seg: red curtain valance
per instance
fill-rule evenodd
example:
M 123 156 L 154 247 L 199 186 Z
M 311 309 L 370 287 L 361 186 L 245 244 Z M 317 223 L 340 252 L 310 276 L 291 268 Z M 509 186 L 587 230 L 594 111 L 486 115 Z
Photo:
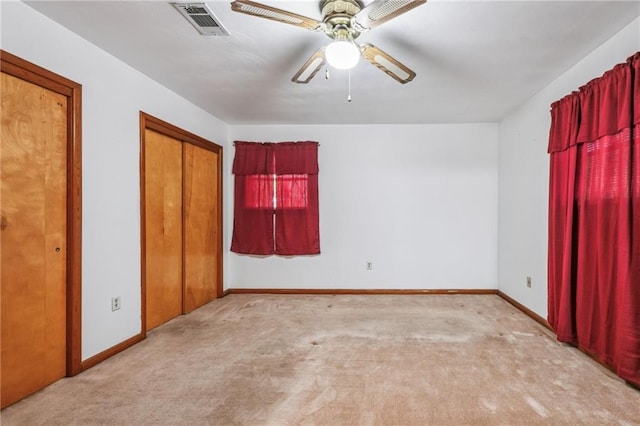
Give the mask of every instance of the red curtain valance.
M 577 139 L 579 118 L 579 99 L 575 92 L 555 102 L 551 106 L 551 122 L 548 153 L 562 151 L 575 144 Z
M 232 170 L 233 174 L 238 175 L 249 175 L 270 174 L 274 173 L 272 148 L 274 144 L 263 144 L 248 142 L 234 141 L 236 149 Z
M 303 142 L 285 142 L 276 144 L 275 157 L 275 174 L 279 175 L 288 174 L 298 174 L 317 175 L 319 171 L 317 153 L 318 153 L 317 142 L 305 141 Z
M 288 174 L 300 174 L 317 175 L 319 171 L 317 153 L 317 142 L 310 141 L 288 142 L 274 143 L 268 142 L 262 143 L 239 141 L 235 141 L 236 151 L 232 171 L 236 175 L 275 174 L 279 175 Z
M 578 96 L 580 100 L 580 125 L 577 138 L 577 143 L 593 142 L 605 136 L 617 134 L 623 129 L 629 128 L 631 123 L 632 105 L 632 71 L 630 63 L 617 64 L 613 69 L 607 72 L 601 77 L 593 80 L 579 90 Z
M 551 105 L 551 115 L 552 119 L 548 149 L 549 153 L 562 151 L 576 144 L 595 141 L 602 137 L 616 134 L 631 125 L 640 122 L 640 108 L 634 109 L 634 105 L 640 105 L 640 77 L 638 72 L 640 68 L 640 52 L 636 52 L 624 63 L 616 65 L 613 69 L 604 73 L 602 77 L 595 78 L 578 90 Z

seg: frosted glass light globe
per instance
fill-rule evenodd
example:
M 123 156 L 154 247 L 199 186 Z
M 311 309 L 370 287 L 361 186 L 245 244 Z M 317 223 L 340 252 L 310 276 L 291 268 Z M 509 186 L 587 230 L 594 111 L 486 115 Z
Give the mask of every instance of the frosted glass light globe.
M 327 61 L 332 67 L 345 70 L 350 69 L 356 66 L 360 57 L 360 52 L 357 46 L 353 42 L 347 41 L 334 41 L 325 48 L 325 57 Z

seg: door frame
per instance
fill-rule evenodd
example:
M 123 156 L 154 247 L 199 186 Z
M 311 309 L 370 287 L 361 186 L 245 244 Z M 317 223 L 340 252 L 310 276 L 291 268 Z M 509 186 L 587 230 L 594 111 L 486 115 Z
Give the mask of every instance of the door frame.
M 144 112 L 140 110 L 140 198 L 141 230 L 140 234 L 141 254 L 141 329 L 143 337 L 147 335 L 146 312 L 146 201 L 145 178 L 145 152 L 146 130 L 151 130 L 178 140 L 184 143 L 188 143 L 218 154 L 218 164 L 219 176 L 217 184 L 218 223 L 216 225 L 218 229 L 218 251 L 220 255 L 217 262 L 217 279 L 216 298 L 224 297 L 223 282 L 223 234 L 222 230 L 223 222 L 223 175 L 222 171 L 223 163 L 223 148 L 219 145 Z M 185 314 L 184 303 L 181 311 Z M 184 294 L 184 275 L 182 285 Z
M 7 74 L 62 95 L 67 98 L 67 227 L 66 238 L 67 242 L 66 287 L 66 376 L 75 376 L 83 370 L 82 361 L 81 335 L 82 303 L 81 297 L 82 219 L 82 160 L 81 142 L 82 138 L 81 115 L 82 86 L 77 83 L 0 49 L 0 71 Z

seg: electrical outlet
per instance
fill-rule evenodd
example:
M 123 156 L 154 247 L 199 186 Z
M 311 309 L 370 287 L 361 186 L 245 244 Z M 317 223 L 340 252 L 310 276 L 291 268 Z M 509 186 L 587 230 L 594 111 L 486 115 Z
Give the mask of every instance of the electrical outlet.
M 121 299 L 118 295 L 118 297 L 113 297 L 111 301 L 111 305 L 112 311 L 115 311 L 120 309 L 121 307 Z
M 373 262 L 371 261 L 367 261 L 366 264 L 366 269 L 368 270 L 372 270 L 373 268 Z
M 526 279 L 526 286 L 529 288 L 533 287 L 532 286 L 532 278 L 529 276 L 527 276 Z

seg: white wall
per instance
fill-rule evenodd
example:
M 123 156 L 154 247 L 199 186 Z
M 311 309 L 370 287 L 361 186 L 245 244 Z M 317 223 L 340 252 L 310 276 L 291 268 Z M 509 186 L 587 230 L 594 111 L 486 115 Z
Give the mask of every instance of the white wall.
M 320 170 L 319 179 L 321 256 L 284 258 L 274 256 L 263 258 L 230 254 L 228 268 L 232 271 L 226 285 L 232 288 L 274 288 L 411 289 L 497 289 L 497 145 L 498 129 L 496 124 L 365 126 L 357 125 L 313 126 L 231 126 L 231 136 L 233 140 L 272 141 L 316 140 L 320 142 L 319 155 Z M 232 203 L 228 203 L 227 216 L 233 217 Z M 367 260 L 373 261 L 373 270 L 366 271 Z M 226 159 L 231 161 L 234 151 L 230 148 Z M 230 175 L 228 193 L 233 192 Z
M 547 314 L 547 232 L 549 160 L 547 152 L 548 135 L 550 124 L 550 104 L 620 63 L 640 49 L 640 18 L 638 18 L 554 81 L 507 117 L 500 123 L 499 142 L 500 151 L 499 188 L 499 289 L 545 318 Z M 526 288 L 526 276 L 532 276 L 532 288 Z
M 139 111 L 141 110 L 221 145 L 226 142 L 228 129 L 225 124 L 101 50 L 25 5 L 21 3 L 1 1 L 2 36 L 0 41 L 2 49 L 77 82 L 82 84 L 83 166 L 82 358 L 86 359 L 140 332 L 141 316 L 140 285 L 139 136 Z M 111 296 L 122 296 L 122 309 L 111 313 Z

